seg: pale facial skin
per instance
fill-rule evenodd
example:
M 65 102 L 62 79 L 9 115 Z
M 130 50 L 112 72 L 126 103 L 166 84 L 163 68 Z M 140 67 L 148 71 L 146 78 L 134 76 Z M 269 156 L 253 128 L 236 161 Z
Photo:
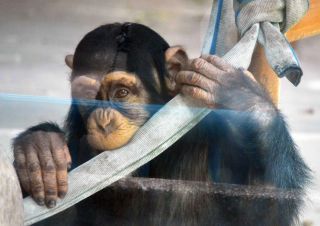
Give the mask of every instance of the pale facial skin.
M 100 80 L 95 76 L 81 76 L 77 77 L 71 82 L 72 92 L 72 96 L 74 99 L 85 100 L 94 100 L 98 97 L 102 100 L 113 102 L 129 103 L 136 104 L 148 104 L 149 100 L 148 95 L 137 76 L 123 71 L 115 71 L 104 76 Z M 128 143 L 140 126 L 133 123 L 126 117 L 118 111 L 110 107 L 107 108 L 99 108 L 92 112 L 88 118 L 86 126 L 88 134 L 87 139 L 91 147 L 99 152 L 105 150 L 112 150 L 121 147 Z M 79 108 L 81 114 L 84 115 L 85 107 L 80 105 Z

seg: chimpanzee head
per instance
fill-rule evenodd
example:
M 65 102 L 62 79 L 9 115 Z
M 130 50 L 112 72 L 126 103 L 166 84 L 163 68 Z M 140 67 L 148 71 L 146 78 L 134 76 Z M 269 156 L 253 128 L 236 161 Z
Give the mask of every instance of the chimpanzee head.
M 88 33 L 80 42 L 75 50 L 75 54 L 66 56 L 65 60 L 68 66 L 72 69 L 71 82 L 72 97 L 76 100 L 77 106 L 74 110 L 78 111 L 81 119 L 84 129 L 86 138 L 90 146 L 98 151 L 111 150 L 125 145 L 133 136 L 136 132 L 154 112 L 152 106 L 164 104 L 172 98 L 178 90 L 173 80 L 174 76 L 187 64 L 188 58 L 184 50 L 180 46 L 172 47 L 157 33 L 144 25 L 133 23 L 115 23 L 101 26 Z

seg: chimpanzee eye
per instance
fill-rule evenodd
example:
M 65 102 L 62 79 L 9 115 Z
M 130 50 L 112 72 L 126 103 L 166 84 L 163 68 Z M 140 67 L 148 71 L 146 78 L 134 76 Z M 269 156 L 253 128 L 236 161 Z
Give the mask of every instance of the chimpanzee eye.
M 121 88 L 115 91 L 117 92 L 114 93 L 114 97 L 117 98 L 122 98 L 126 97 L 129 93 L 129 90 L 128 90 L 124 88 Z

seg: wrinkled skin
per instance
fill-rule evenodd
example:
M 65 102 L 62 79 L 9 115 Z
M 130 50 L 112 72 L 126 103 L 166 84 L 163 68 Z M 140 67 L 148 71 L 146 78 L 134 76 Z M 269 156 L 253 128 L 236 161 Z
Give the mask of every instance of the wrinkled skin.
M 256 86 L 254 78 L 249 72 L 238 69 L 229 64 L 220 57 L 209 55 L 205 55 L 200 58 L 194 59 L 189 62 L 188 70 L 182 70 L 176 75 L 175 80 L 180 90 L 180 93 L 190 97 L 198 102 L 202 107 L 209 108 L 224 108 L 236 110 L 241 106 L 238 102 L 243 101 L 246 96 L 254 98 L 258 96 L 255 93 Z M 262 104 L 266 104 L 264 100 Z
M 22 187 L 27 193 L 31 194 L 34 200 L 40 205 L 46 204 L 49 207 L 54 207 L 56 203 L 57 198 L 63 198 L 66 194 L 68 188 L 67 171 L 71 164 L 71 159 L 67 145 L 63 134 L 52 132 L 47 132 L 37 131 L 25 136 L 21 136 L 21 139 L 17 139 L 14 145 L 15 167 Z

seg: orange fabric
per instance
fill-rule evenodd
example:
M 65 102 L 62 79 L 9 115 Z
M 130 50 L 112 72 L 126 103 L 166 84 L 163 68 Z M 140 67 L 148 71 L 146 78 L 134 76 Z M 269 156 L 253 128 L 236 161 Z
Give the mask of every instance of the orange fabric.
M 253 74 L 258 82 L 263 85 L 270 95 L 274 103 L 278 106 L 279 100 L 280 86 L 279 79 L 270 67 L 267 62 L 262 47 L 258 46 L 253 56 L 252 62 L 249 69 Z M 296 25 L 287 32 L 286 36 L 290 42 L 293 42 L 305 38 L 320 34 L 320 0 L 310 0 L 310 6 L 309 10 L 304 18 Z
M 269 65 L 266 59 L 263 48 L 259 45 L 254 52 L 251 64 L 248 70 L 252 73 L 257 81 L 258 82 L 267 90 L 271 98 L 276 105 L 278 105 L 279 99 L 279 79 L 278 77 Z
M 319 34 L 320 34 L 320 0 L 310 0 L 310 5 L 309 10 L 304 18 L 297 24 L 286 33 L 286 36 L 290 42 L 296 41 L 301 39 Z

